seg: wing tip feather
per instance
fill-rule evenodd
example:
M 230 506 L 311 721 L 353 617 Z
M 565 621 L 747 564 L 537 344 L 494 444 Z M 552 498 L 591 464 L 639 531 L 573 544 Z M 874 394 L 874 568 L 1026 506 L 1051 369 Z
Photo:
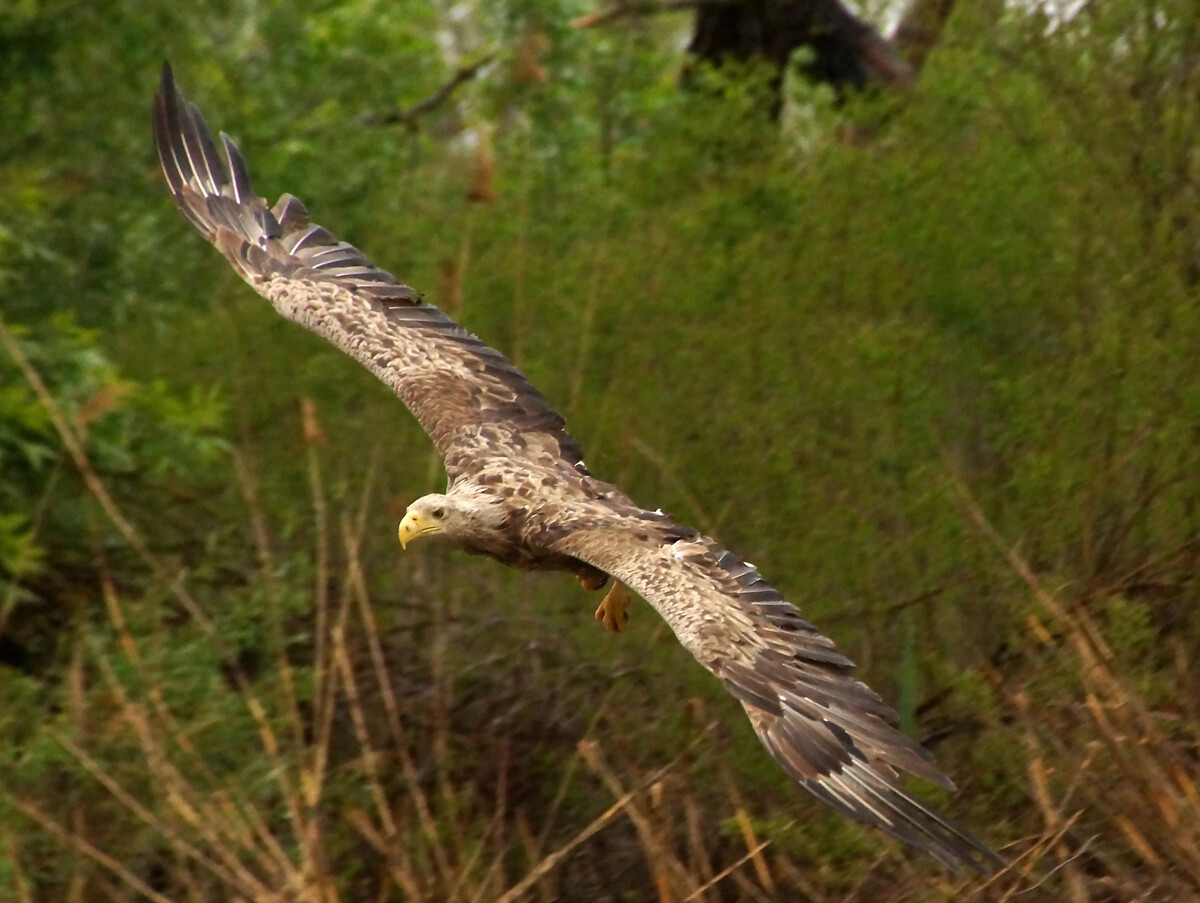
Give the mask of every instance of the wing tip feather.
M 224 150 L 230 177 L 230 182 L 234 195 L 234 200 L 240 204 L 256 196 L 253 190 L 247 165 L 236 144 L 225 132 L 221 130 L 219 137 Z
M 1006 865 L 1002 857 L 971 833 L 904 788 L 889 766 L 871 761 L 838 734 L 839 743 L 836 748 L 822 750 L 818 737 L 808 737 L 805 727 L 784 716 L 772 718 L 754 714 L 747 706 L 755 730 L 766 749 L 789 776 L 820 800 L 838 811 L 871 825 L 929 855 L 961 875 L 964 865 L 980 874 L 990 874 Z

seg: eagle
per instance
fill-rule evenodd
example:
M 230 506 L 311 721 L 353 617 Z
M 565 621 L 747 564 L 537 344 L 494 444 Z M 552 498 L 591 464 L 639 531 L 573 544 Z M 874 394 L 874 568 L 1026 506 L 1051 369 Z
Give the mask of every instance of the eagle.
M 657 610 L 683 646 L 740 702 L 763 745 L 791 778 L 826 804 L 920 849 L 951 868 L 989 872 L 1002 861 L 990 848 L 901 785 L 901 771 L 953 790 L 926 748 L 896 729 L 896 712 L 853 674 L 853 663 L 747 562 L 694 528 L 635 503 L 621 489 L 592 475 L 562 416 L 508 359 L 311 219 L 303 203 L 287 193 L 272 207 L 253 191 L 244 157 L 227 135 L 219 133 L 219 147 L 200 112 L 176 87 L 169 64 L 164 64 L 152 114 L 156 149 L 167 184 L 179 210 L 277 312 L 330 341 L 370 370 L 404 401 L 444 459 L 448 491 L 424 496 L 410 504 L 397 529 L 401 546 L 425 537 L 520 568 L 567 571 L 589 590 L 613 583 L 595 615 L 611 629 L 621 629 L 632 589 Z

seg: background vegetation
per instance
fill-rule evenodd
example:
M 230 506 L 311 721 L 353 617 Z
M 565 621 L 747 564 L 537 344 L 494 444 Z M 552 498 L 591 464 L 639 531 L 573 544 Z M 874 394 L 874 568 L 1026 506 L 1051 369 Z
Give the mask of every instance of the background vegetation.
M 702 73 L 694 90 L 677 87 L 686 15 L 570 30 L 583 0 L 434 4 L 409 0 L 176 3 L 21 0 L 0 21 L 0 700 L 0 895 L 6 899 L 605 900 L 1200 900 L 1200 625 L 1198 621 L 1200 389 L 1200 13 L 1186 0 L 1089 2 L 1069 23 L 996 3 L 960 4 L 913 94 L 844 105 L 797 79 L 781 124 L 765 117 L 763 72 Z M 405 409 L 358 366 L 261 303 L 172 209 L 153 158 L 148 108 L 163 57 L 212 122 L 238 139 L 263 194 L 298 193 L 318 218 L 510 355 L 569 417 L 595 471 L 743 551 L 853 658 L 960 787 L 930 796 L 1004 853 L 1013 866 L 992 880 L 962 878 L 823 809 L 781 776 L 737 709 L 641 604 L 625 634 L 609 636 L 590 617 L 596 602 L 565 577 L 527 575 L 431 548 L 399 556 L 393 526 L 409 500 L 441 484 L 440 466 Z M 419 120 L 388 121 L 491 52 L 481 76 Z

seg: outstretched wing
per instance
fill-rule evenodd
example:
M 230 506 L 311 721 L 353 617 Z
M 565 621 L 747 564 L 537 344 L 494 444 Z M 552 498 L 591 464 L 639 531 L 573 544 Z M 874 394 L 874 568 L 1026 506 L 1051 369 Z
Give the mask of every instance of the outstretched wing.
M 988 847 L 907 791 L 897 779 L 902 770 L 952 790 L 954 785 L 937 769 L 929 752 L 895 728 L 895 713 L 875 692 L 852 676 L 853 664 L 748 564 L 695 531 L 647 513 L 636 518 L 617 518 L 609 525 L 596 527 L 594 519 L 569 532 L 555 548 L 610 573 L 640 594 L 662 615 L 681 642 L 743 705 L 762 743 L 790 776 L 822 801 L 921 849 L 954 868 L 961 862 L 983 872 L 1001 861 Z
M 309 220 L 305 207 L 294 197 L 285 193 L 273 209 L 252 190 L 246 164 L 233 142 L 222 133 L 223 156 L 198 109 L 176 87 L 169 64 L 164 64 L 153 116 L 157 151 L 166 180 L 180 210 L 227 258 L 243 278 L 285 316 L 322 336 L 366 366 L 402 398 L 443 455 L 477 435 L 481 425 L 500 423 L 508 428 L 490 433 L 502 437 L 537 431 L 555 442 L 567 463 L 584 472 L 581 449 L 566 431 L 564 420 L 508 359 L 460 327 L 436 307 L 423 302 L 414 291 L 368 261 L 360 251 Z

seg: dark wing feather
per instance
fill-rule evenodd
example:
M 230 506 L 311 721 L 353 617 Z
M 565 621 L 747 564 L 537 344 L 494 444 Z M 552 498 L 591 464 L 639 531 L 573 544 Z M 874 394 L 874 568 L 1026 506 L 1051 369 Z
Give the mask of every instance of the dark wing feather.
M 169 65 L 164 65 L 153 117 L 157 151 L 170 191 L 183 214 L 225 255 L 242 277 L 284 315 L 332 342 L 371 370 L 403 399 L 444 456 L 475 436 L 484 424 L 503 424 L 507 429 L 491 431 L 495 443 L 520 433 L 542 433 L 556 443 L 563 460 L 585 473 L 581 449 L 566 431 L 564 419 L 507 358 L 458 326 L 435 306 L 422 302 L 414 291 L 374 265 L 357 249 L 310 221 L 302 202 L 285 193 L 273 209 L 253 191 L 245 162 L 230 138 L 221 134 L 222 154 L 198 109 L 175 86 Z
M 852 676 L 853 664 L 748 564 L 703 536 L 662 519 L 656 528 L 647 530 L 646 515 L 617 519 L 600 527 L 591 513 L 572 532 L 570 506 L 564 506 L 560 525 L 567 534 L 555 548 L 605 571 L 637 591 L 662 615 L 684 646 L 742 703 L 764 746 L 794 780 L 832 807 L 875 826 L 955 867 L 964 863 L 982 872 L 1001 861 L 988 847 L 904 789 L 897 776 L 902 770 L 950 789 L 954 786 L 936 767 L 929 752 L 895 728 L 895 713 L 875 692 Z

